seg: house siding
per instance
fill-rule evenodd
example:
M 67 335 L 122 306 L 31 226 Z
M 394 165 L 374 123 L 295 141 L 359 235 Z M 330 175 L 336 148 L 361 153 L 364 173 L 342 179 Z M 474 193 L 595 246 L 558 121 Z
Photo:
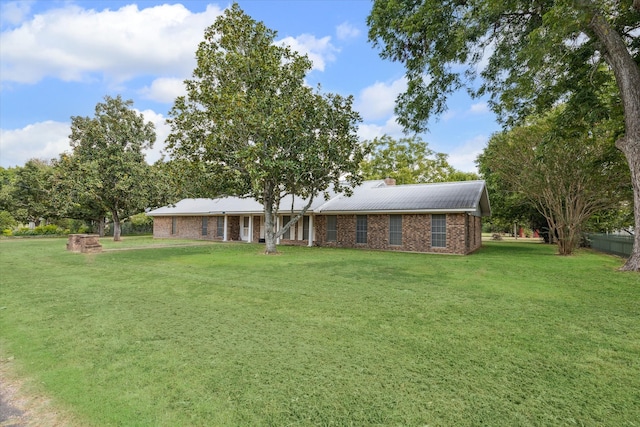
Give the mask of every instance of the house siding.
M 464 255 L 473 252 L 481 247 L 481 218 L 463 213 L 448 213 L 446 217 L 446 247 L 431 247 L 431 214 L 402 214 L 402 241 L 400 245 L 390 245 L 389 240 L 389 230 L 390 214 L 367 214 L 367 243 L 356 243 L 356 229 L 357 215 L 336 215 L 337 232 L 335 241 L 327 241 L 327 215 L 318 215 L 313 218 L 314 245 L 325 247 L 338 247 L 398 251 L 420 252 Z M 216 216 L 210 216 L 206 236 L 202 235 L 202 216 L 177 216 L 175 217 L 154 217 L 153 235 L 158 238 L 178 238 L 208 240 L 223 240 L 224 235 L 217 236 Z M 240 216 L 227 216 L 227 238 L 231 241 L 240 241 Z M 279 242 L 284 245 L 308 245 L 308 239 L 302 240 L 302 229 L 296 224 L 291 229 L 291 239 L 283 239 Z M 260 231 L 262 220 L 261 216 L 253 216 L 253 227 L 252 242 L 258 242 L 260 238 Z M 176 232 L 172 234 L 172 218 L 176 218 Z
M 390 245 L 389 240 L 389 214 L 368 214 L 367 244 L 356 244 L 356 215 L 337 215 L 337 236 L 336 241 L 327 242 L 326 237 L 326 216 L 315 216 L 315 242 L 316 246 L 362 248 L 396 251 L 427 252 L 432 253 L 455 254 L 463 255 L 477 250 L 481 245 L 481 219 L 464 213 L 447 214 L 447 224 L 446 247 L 431 247 L 431 214 L 402 214 L 402 245 Z
M 156 238 L 175 238 L 188 239 L 211 240 L 223 240 L 224 235 L 217 235 L 217 216 L 208 216 L 207 235 L 202 235 L 202 226 L 203 216 L 176 216 L 174 217 L 154 217 L 153 230 L 153 236 Z M 229 216 L 227 222 L 227 228 L 228 240 L 240 240 L 240 226 L 239 217 L 235 216 Z M 172 223 L 175 217 L 176 223 L 176 228 L 175 233 L 172 233 Z M 259 225 L 260 217 L 255 216 L 254 221 L 257 218 Z M 256 234 L 259 236 L 259 226 Z M 258 236 L 254 239 L 258 242 Z M 254 228 L 254 237 L 256 233 Z

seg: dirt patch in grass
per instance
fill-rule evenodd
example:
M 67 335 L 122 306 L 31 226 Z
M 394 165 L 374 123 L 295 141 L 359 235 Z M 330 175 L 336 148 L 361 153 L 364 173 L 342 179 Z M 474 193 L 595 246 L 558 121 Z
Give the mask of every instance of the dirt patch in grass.
M 13 361 L 9 359 L 0 359 L 0 427 L 69 427 L 73 426 L 68 415 L 56 408 L 48 397 L 30 391 L 24 380 L 15 376 L 14 372 Z

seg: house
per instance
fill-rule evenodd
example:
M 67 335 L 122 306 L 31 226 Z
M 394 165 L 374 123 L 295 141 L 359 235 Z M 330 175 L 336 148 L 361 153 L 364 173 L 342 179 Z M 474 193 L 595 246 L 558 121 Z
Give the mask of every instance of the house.
M 481 219 L 490 215 L 490 206 L 485 181 L 473 181 L 404 185 L 396 185 L 393 179 L 366 181 L 354 189 L 351 197 L 341 194 L 331 194 L 326 198 L 319 196 L 312 204 L 303 217 L 280 238 L 277 243 L 329 247 L 342 247 L 467 255 L 481 247 Z M 179 238 L 255 242 L 264 241 L 264 221 L 263 206 L 255 200 L 235 197 L 223 197 L 215 199 L 185 199 L 172 206 L 163 207 L 147 213 L 154 218 L 154 238 Z M 281 201 L 276 225 L 279 229 L 306 205 L 305 200 L 289 197 Z

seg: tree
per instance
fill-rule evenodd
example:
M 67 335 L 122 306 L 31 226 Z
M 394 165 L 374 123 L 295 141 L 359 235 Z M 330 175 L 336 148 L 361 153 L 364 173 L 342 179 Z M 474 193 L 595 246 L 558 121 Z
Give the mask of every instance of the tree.
M 370 152 L 361 164 L 362 174 L 365 179 L 383 179 L 388 177 L 395 179 L 397 184 L 408 184 L 447 181 L 456 170 L 447 162 L 447 155 L 443 153 L 437 153 L 428 148 L 428 144 L 417 137 L 394 139 L 387 135 L 367 142 Z
M 151 148 L 156 138 L 154 126 L 151 122 L 145 123 L 142 115 L 131 109 L 133 102 L 129 100 L 125 101 L 119 96 L 114 98 L 105 95 L 104 102 L 96 104 L 94 118 L 76 116 L 72 117 L 70 141 L 73 153 L 58 164 L 65 171 L 67 178 L 66 182 L 71 195 L 71 200 L 79 207 L 92 212 L 110 212 L 114 225 L 114 241 L 120 241 L 120 221 L 130 215 L 135 214 L 154 204 L 158 197 L 156 186 L 158 178 L 152 175 L 151 167 L 145 162 L 143 149 Z
M 594 213 L 617 206 L 623 198 L 628 187 L 628 173 L 621 153 L 613 148 L 612 137 L 607 127 L 575 126 L 569 127 L 566 123 L 558 124 L 559 111 L 555 111 L 545 117 L 532 119 L 527 124 L 493 135 L 486 149 L 479 159 L 482 169 L 497 178 L 507 191 L 516 193 L 532 204 L 546 219 L 552 236 L 557 236 L 560 255 L 570 255 L 580 241 L 582 228 Z
M 187 167 L 189 174 L 208 184 L 205 196 L 233 195 L 252 198 L 264 205 L 266 253 L 276 253 L 275 240 L 303 215 L 317 195 L 325 191 L 332 185 L 337 192 L 349 191 L 349 187 L 362 181 L 357 172 L 364 153 L 356 134 L 356 125 L 361 119 L 352 109 L 353 98 L 332 94 L 322 94 L 307 87 L 303 79 L 312 66 L 309 59 L 294 52 L 290 48 L 274 43 L 276 32 L 255 21 L 234 4 L 205 31 L 205 38 L 197 50 L 197 66 L 192 79 L 186 81 L 187 95 L 177 99 L 170 115 L 171 134 L 168 139 L 168 150 L 175 165 Z M 307 206 L 276 233 L 275 222 L 281 198 L 292 195 L 307 199 Z
M 15 179 L 10 190 L 10 198 L 12 205 L 13 215 L 17 220 L 25 222 L 33 222 L 37 227 L 43 218 L 46 219 L 57 215 L 51 203 L 51 178 L 53 169 L 49 162 L 38 159 L 31 159 L 25 163 L 23 167 L 17 169 L 15 173 Z
M 630 170 L 634 194 L 635 240 L 633 252 L 623 269 L 640 271 L 640 149 L 640 39 L 635 35 L 640 25 L 640 0 L 622 0 L 615 2 L 600 0 L 584 0 L 561 2 L 551 0 L 498 2 L 486 0 L 471 2 L 455 0 L 376 0 L 368 18 L 370 42 L 382 49 L 381 56 L 405 64 L 408 81 L 408 90 L 399 96 L 396 108 L 401 124 L 415 131 L 423 131 L 429 118 L 446 110 L 446 96 L 466 85 L 473 95 L 490 94 L 492 106 L 508 127 L 519 124 L 532 113 L 542 113 L 559 101 L 564 101 L 572 108 L 590 115 L 590 104 L 597 101 L 597 89 L 614 78 L 624 111 L 624 132 L 614 143 L 624 154 Z M 470 86 L 478 74 L 482 77 L 482 83 L 477 90 Z

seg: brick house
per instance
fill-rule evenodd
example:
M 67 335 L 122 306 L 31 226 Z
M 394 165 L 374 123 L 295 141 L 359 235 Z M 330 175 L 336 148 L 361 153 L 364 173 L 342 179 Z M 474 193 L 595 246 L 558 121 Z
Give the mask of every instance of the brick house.
M 398 185 L 391 179 L 366 182 L 354 189 L 352 197 L 334 193 L 327 198 L 319 197 L 296 224 L 278 240 L 278 244 L 339 247 L 468 255 L 481 247 L 481 218 L 490 215 L 490 206 L 485 181 L 470 181 L 428 184 Z M 226 197 L 215 199 L 185 199 L 172 206 L 163 207 L 147 213 L 154 218 L 154 238 L 182 238 L 231 241 L 260 242 L 264 240 L 264 218 L 262 205 L 254 200 L 235 197 Z M 289 197 L 281 202 L 276 225 L 279 229 L 307 204 L 303 200 Z

